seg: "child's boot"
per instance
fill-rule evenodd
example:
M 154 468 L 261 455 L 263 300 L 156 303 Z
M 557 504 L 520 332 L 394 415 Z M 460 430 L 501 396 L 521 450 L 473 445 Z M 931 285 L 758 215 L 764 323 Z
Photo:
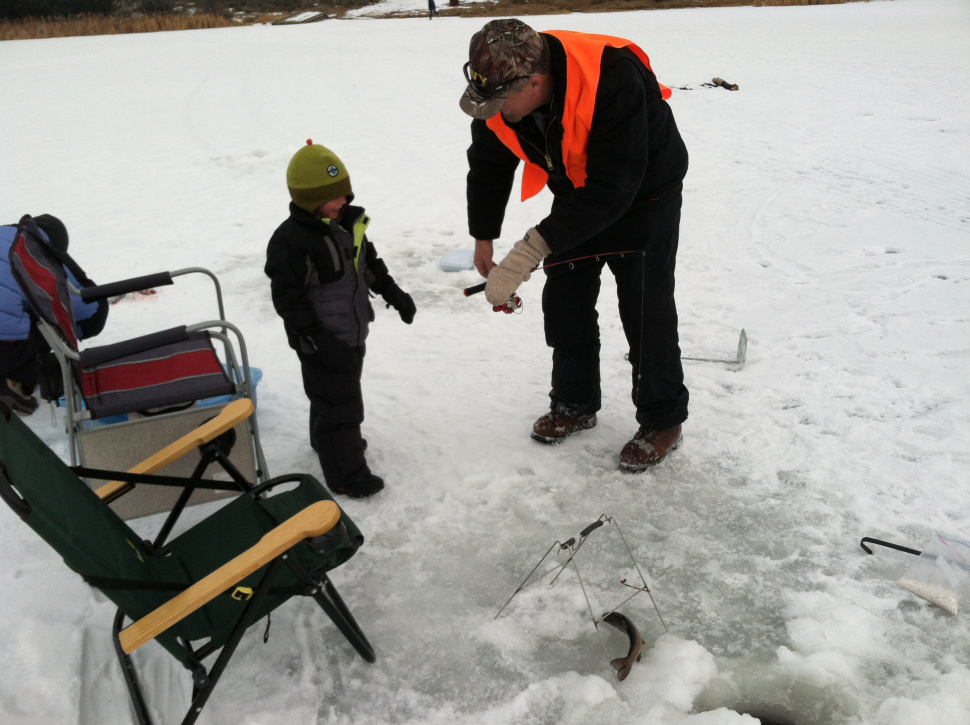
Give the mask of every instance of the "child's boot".
M 339 486 L 329 486 L 334 493 L 347 495 L 351 498 L 365 498 L 373 495 L 384 489 L 384 483 L 383 479 L 369 472 L 363 476 Z

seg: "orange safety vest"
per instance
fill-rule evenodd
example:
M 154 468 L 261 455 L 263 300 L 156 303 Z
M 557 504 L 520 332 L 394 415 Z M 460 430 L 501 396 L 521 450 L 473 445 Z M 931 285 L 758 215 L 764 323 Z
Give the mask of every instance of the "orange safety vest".
M 562 44 L 566 52 L 567 83 L 562 122 L 563 130 L 562 151 L 567 176 L 576 188 L 585 186 L 587 143 L 593 117 L 596 94 L 600 77 L 602 54 L 605 47 L 629 48 L 652 73 L 649 59 L 645 52 L 631 41 L 611 36 L 560 30 L 543 31 L 557 38 Z M 498 112 L 486 121 L 486 125 L 493 131 L 502 143 L 524 162 L 522 201 L 532 198 L 544 188 L 548 180 L 548 173 L 539 165 L 531 161 L 524 152 L 516 134 L 504 121 Z M 662 99 L 667 100 L 671 95 L 671 89 L 660 84 Z

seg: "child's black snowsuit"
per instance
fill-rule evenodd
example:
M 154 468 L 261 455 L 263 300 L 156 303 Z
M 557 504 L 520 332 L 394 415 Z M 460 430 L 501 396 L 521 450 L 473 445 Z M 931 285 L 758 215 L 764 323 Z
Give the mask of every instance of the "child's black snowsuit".
M 270 277 L 273 305 L 283 319 L 288 341 L 300 358 L 305 392 L 310 400 L 310 441 L 318 453 L 324 476 L 331 489 L 342 489 L 369 474 L 360 427 L 364 417 L 361 374 L 369 323 L 375 319 L 368 292 L 379 294 L 399 310 L 411 300 L 394 282 L 365 232 L 370 220 L 361 207 L 346 205 L 339 221 L 321 220 L 291 202 L 290 217 L 278 227 L 268 245 L 265 272 Z

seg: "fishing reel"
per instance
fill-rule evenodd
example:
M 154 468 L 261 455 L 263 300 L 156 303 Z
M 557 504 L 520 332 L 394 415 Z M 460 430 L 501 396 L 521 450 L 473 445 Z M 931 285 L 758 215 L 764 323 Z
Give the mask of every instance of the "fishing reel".
M 494 305 L 492 308 L 494 312 L 499 312 L 507 314 L 517 314 L 521 313 L 524 305 L 522 300 L 518 295 L 513 293 L 505 303 L 498 305 Z M 465 289 L 462 293 L 467 297 L 484 291 L 486 283 L 481 283 Z
M 504 304 L 493 306 L 493 311 L 508 314 L 518 314 L 522 312 L 523 307 L 523 303 L 521 299 L 517 294 L 513 294 Z

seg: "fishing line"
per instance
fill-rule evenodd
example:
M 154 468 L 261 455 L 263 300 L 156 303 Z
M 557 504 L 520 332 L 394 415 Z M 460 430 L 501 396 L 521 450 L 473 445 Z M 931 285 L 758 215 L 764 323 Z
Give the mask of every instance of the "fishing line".
M 644 319 L 645 315 L 644 311 L 645 297 L 645 253 L 641 252 L 641 302 L 639 310 L 640 323 L 639 338 L 639 345 L 637 367 L 637 381 L 636 394 L 634 400 L 635 407 L 639 406 L 640 387 L 642 378 L 643 349 L 644 339 Z

